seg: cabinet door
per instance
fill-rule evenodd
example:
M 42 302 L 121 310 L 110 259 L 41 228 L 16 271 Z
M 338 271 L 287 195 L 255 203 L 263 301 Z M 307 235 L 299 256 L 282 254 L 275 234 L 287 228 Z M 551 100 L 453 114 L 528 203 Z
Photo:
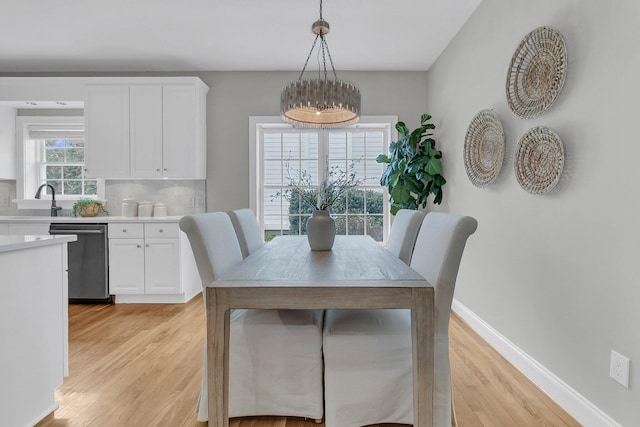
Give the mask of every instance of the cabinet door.
M 109 294 L 144 294 L 145 251 L 143 239 L 109 239 Z
M 145 250 L 145 294 L 178 294 L 182 292 L 180 281 L 180 276 L 179 239 L 146 239 Z
M 195 168 L 198 163 L 198 142 L 196 132 L 196 107 L 196 88 L 192 85 L 164 85 L 163 90 L 163 162 L 164 176 L 171 178 L 197 178 Z
M 93 178 L 124 178 L 129 176 L 129 158 L 130 154 L 129 145 L 130 140 L 129 133 L 129 86 L 119 85 L 96 85 L 87 87 L 85 103 L 85 154 L 86 176 Z
M 138 178 L 161 178 L 163 173 L 163 157 L 162 153 L 163 127 L 163 112 L 162 85 L 132 85 L 130 89 L 130 122 L 131 176 Z

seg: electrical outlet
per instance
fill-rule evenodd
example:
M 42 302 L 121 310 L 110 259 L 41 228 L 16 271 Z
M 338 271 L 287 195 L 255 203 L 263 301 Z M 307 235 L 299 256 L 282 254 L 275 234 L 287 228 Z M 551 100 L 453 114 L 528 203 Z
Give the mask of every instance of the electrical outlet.
M 630 359 L 620 354 L 613 350 L 611 350 L 610 371 L 610 377 L 614 379 L 627 388 L 629 388 L 629 373 Z
M 202 197 L 196 196 L 194 202 L 194 207 L 203 207 L 204 205 L 204 198 Z
M 0 207 L 9 207 L 10 205 L 10 200 L 9 192 L 7 191 L 0 191 Z

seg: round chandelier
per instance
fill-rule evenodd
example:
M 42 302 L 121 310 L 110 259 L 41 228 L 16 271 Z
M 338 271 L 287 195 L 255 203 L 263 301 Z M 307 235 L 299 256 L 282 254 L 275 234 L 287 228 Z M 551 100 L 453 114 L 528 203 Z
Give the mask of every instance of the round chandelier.
M 295 126 L 320 128 L 341 127 L 355 123 L 359 120 L 361 100 L 360 91 L 352 84 L 338 79 L 325 37 L 329 30 L 329 24 L 322 18 L 322 0 L 320 0 L 320 18 L 312 24 L 312 31 L 316 36 L 298 80 L 289 84 L 282 89 L 280 108 L 282 120 Z M 318 55 L 322 54 L 322 69 L 318 68 L 318 76 L 314 79 L 302 79 L 310 58 L 316 46 L 319 38 L 320 44 Z M 328 77 L 326 58 L 327 56 L 333 73 L 333 80 Z

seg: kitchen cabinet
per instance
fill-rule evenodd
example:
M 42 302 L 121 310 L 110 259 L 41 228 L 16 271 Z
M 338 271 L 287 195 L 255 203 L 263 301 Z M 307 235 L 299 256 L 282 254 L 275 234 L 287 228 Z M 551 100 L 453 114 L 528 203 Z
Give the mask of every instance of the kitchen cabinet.
M 11 107 L 0 105 L 0 179 L 16 179 L 16 151 L 15 128 L 16 109 Z
M 138 295 L 151 295 L 164 294 L 175 295 L 184 294 L 182 268 L 184 262 L 181 252 L 181 238 L 177 223 L 111 223 L 109 227 L 109 273 L 110 293 L 116 295 L 116 302 L 120 301 L 120 297 L 127 294 Z
M 86 146 L 86 172 L 88 177 L 109 178 L 175 178 L 206 179 L 206 95 L 209 88 L 197 78 L 182 77 L 170 79 L 143 78 L 125 85 L 103 83 L 88 86 L 85 106 Z M 113 144 L 116 138 L 116 152 L 106 156 L 99 155 Z

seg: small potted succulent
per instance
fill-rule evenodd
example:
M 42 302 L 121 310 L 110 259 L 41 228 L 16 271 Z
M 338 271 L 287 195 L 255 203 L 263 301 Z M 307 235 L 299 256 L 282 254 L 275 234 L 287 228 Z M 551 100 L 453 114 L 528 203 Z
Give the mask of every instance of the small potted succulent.
M 108 211 L 106 210 L 101 202 L 96 200 L 86 198 L 82 198 L 77 200 L 74 204 L 72 208 L 72 216 L 77 217 L 77 216 L 86 217 L 93 217 L 99 214 L 108 215 Z

